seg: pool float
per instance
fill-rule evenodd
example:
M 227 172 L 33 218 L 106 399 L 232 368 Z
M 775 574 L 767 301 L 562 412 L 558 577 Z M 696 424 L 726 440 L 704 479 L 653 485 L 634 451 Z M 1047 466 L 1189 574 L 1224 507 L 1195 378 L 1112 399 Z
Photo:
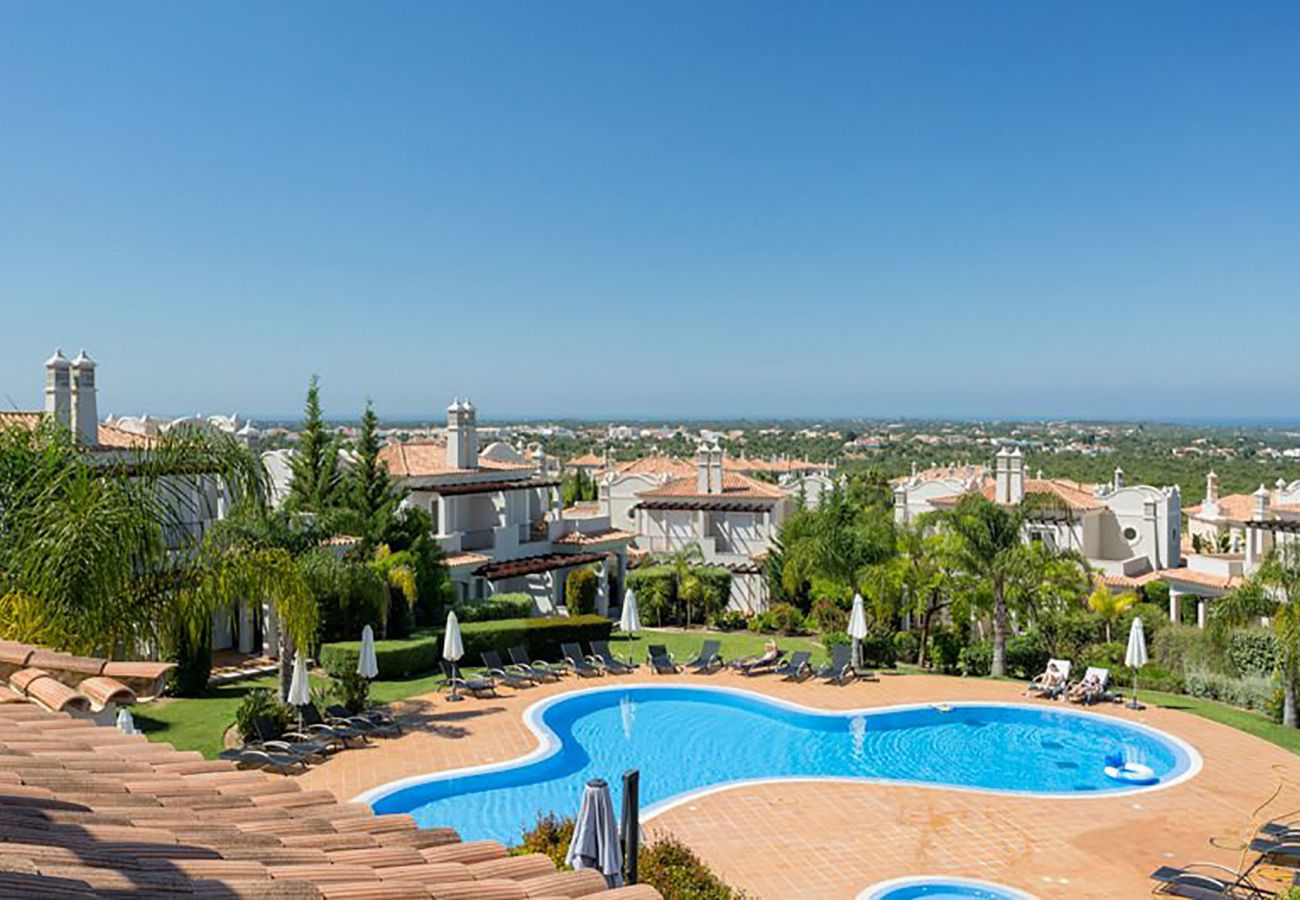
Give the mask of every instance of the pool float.
M 1148 785 L 1157 783 L 1159 778 L 1152 768 L 1143 764 L 1134 762 L 1125 762 L 1117 757 L 1107 757 L 1103 771 L 1106 776 L 1113 780 L 1127 784 L 1140 785 Z

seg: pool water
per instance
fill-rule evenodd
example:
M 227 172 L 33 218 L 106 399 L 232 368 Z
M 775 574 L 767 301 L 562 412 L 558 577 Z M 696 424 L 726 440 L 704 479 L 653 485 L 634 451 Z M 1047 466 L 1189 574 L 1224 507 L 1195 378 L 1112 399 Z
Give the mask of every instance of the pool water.
M 1018 793 L 1087 796 L 1149 790 L 1111 781 L 1102 772 L 1108 754 L 1150 766 L 1163 784 L 1186 773 L 1199 761 L 1191 747 L 1159 733 L 1107 717 L 1042 705 L 953 704 L 946 712 L 929 705 L 848 713 L 816 711 L 737 689 L 675 685 L 600 688 L 554 697 L 534 705 L 526 716 L 544 746 L 520 760 L 393 783 L 360 796 L 378 813 L 408 812 L 422 827 L 451 826 L 467 840 L 490 838 L 513 844 L 542 812 L 575 813 L 585 781 L 598 776 L 610 782 L 619 809 L 620 774 L 629 769 L 640 769 L 643 821 L 676 799 L 716 786 L 759 779 L 820 778 L 867 779 Z
M 984 882 L 961 879 L 933 878 L 909 878 L 878 885 L 859 896 L 859 900 L 1035 900 L 1031 895 L 1009 888 Z

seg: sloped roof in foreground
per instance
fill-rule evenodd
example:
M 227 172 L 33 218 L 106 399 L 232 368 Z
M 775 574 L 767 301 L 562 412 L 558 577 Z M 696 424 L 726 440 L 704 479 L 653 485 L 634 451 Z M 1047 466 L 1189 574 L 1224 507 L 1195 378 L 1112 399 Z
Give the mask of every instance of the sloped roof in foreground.
M 292 778 L 236 769 L 232 764 L 203 757 L 26 703 L 0 704 L 0 897 L 48 900 L 193 896 L 208 898 L 315 898 L 467 900 L 532 900 L 538 898 L 590 897 L 594 900 L 649 900 L 660 895 L 646 886 L 607 891 L 602 878 L 592 871 L 558 872 L 543 855 L 508 856 L 505 846 L 489 841 L 463 841 L 450 829 L 419 830 L 408 815 L 376 815 L 360 804 L 340 803 L 327 791 L 303 791 Z

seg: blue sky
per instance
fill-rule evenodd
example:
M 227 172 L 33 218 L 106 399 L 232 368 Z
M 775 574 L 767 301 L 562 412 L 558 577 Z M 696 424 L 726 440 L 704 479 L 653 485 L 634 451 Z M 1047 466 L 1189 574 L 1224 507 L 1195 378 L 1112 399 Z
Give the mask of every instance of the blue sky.
M 0 24 L 0 404 L 39 405 L 41 361 L 56 344 L 100 360 L 101 411 L 294 413 L 309 374 L 320 373 L 328 413 L 349 415 L 370 395 L 383 415 L 437 415 L 453 394 L 472 395 L 484 415 L 885 415 L 1294 416 L 1300 327 L 1300 4 L 1256 2 L 933 2 L 709 3 L 8 3 Z

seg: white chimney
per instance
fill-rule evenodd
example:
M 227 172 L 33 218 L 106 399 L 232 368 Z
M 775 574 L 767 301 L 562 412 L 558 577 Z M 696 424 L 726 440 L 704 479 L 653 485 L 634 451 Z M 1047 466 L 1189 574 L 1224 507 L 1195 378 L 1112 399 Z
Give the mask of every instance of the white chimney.
M 1118 490 L 1124 487 L 1125 483 L 1124 478 L 1124 473 L 1122 468 L 1118 467 L 1114 470 L 1113 481 L 1113 490 Z
M 71 365 L 59 348 L 45 363 L 45 414 L 63 428 L 71 428 Z
M 699 444 L 696 453 L 697 477 L 697 493 L 702 494 L 712 493 L 711 486 L 711 454 L 709 448 L 703 444 Z
M 71 363 L 72 377 L 72 412 L 71 427 L 78 442 L 85 447 L 93 447 L 98 445 L 98 423 L 95 378 L 95 365 L 83 349 Z
M 995 457 L 995 502 L 1004 505 L 1010 504 L 1010 461 L 1010 449 L 1005 446 L 999 449 Z
M 447 409 L 447 427 L 446 462 L 449 467 L 461 469 L 476 469 L 478 464 L 476 417 L 475 409 L 468 399 L 462 402 L 456 397 Z
M 1008 456 L 1008 472 L 1009 504 L 1018 504 L 1023 500 L 1025 492 L 1025 484 L 1024 461 L 1022 451 L 1017 447 L 1012 450 Z
M 723 493 L 724 480 L 723 451 L 716 443 L 710 450 L 710 468 L 711 472 L 710 483 L 711 493 L 719 494 Z

